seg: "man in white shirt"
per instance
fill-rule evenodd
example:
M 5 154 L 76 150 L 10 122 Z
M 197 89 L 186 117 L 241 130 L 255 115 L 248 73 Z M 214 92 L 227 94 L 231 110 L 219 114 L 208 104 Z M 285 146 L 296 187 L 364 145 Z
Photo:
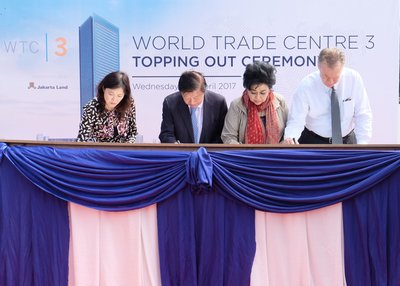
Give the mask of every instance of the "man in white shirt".
M 332 136 L 331 109 L 331 97 L 333 88 L 338 96 L 340 114 L 340 124 L 343 144 L 367 144 L 372 136 L 372 114 L 369 102 L 362 78 L 358 72 L 349 68 L 345 67 L 345 57 L 343 52 L 336 48 L 326 48 L 321 51 L 318 58 L 318 70 L 310 74 L 303 79 L 294 95 L 285 132 L 285 143 L 290 144 L 300 143 L 303 144 L 332 144 Z

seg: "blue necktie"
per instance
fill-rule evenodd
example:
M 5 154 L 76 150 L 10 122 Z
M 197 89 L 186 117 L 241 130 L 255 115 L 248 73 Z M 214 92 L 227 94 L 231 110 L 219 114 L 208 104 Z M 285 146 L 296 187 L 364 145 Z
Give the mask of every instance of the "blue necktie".
M 194 143 L 199 143 L 199 129 L 198 122 L 196 114 L 197 110 L 197 108 L 191 108 L 191 118 L 193 130 L 194 139 Z
M 334 87 L 332 87 L 331 98 L 331 110 L 332 138 L 332 144 L 343 144 L 342 137 L 341 127 L 340 112 L 338 97 Z

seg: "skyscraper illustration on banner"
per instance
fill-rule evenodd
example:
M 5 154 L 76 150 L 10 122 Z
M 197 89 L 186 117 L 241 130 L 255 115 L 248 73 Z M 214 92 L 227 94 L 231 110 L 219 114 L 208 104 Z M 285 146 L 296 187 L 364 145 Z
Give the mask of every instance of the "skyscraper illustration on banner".
M 96 90 L 97 84 L 101 81 L 104 76 L 113 71 L 120 70 L 119 34 L 119 28 L 97 15 L 93 15 L 86 20 L 79 28 L 79 50 L 80 72 L 80 106 L 81 114 L 84 105 L 96 95 Z

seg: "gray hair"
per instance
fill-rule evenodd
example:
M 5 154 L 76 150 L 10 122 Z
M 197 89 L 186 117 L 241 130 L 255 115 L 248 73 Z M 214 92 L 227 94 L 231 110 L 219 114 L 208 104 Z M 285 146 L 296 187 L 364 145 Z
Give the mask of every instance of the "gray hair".
M 333 68 L 334 67 L 338 64 L 340 64 L 344 65 L 345 63 L 345 57 L 344 52 L 337 48 L 326 48 L 322 50 L 321 51 L 318 57 L 318 65 L 325 63 L 327 64 L 329 68 Z

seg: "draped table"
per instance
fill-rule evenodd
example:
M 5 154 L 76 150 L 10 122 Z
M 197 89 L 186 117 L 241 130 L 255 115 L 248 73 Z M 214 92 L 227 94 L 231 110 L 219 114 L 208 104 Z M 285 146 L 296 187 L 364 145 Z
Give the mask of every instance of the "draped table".
M 336 285 L 400 285 L 400 267 L 399 206 L 400 200 L 399 145 L 267 145 L 119 144 L 46 142 L 1 140 L 0 149 L 0 285 Z

